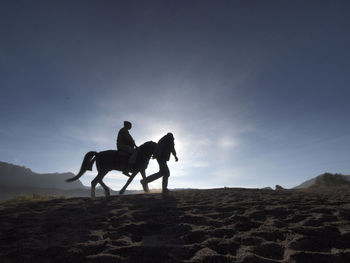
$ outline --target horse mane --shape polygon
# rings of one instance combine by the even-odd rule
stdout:
[[[139,146],[139,153],[137,159],[137,166],[138,166],[141,168],[147,169],[148,163],[156,147],[157,143],[156,143],[152,141],[148,141],[143,144]]]
[[[149,150],[150,148],[155,147],[153,146],[157,144],[156,143],[152,141],[148,141],[139,146],[140,150],[145,151]]]

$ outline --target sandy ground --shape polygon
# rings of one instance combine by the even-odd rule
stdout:
[[[288,190],[282,191],[239,189],[214,189],[210,190],[193,190],[173,192],[165,196],[161,194],[144,194],[112,197],[108,200],[101,198],[94,200],[87,198],[60,199],[14,205],[0,203],[0,262],[160,262],[336,262],[350,262],[350,193],[346,190],[341,190],[322,192],[304,192]]]

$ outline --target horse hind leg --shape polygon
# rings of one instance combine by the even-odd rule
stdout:
[[[96,196],[95,192],[96,186],[99,182],[104,189],[106,188],[103,186],[107,186],[105,185],[104,185],[102,181],[103,177],[108,173],[106,172],[99,172],[97,176],[95,177],[91,183],[91,198],[93,198],[93,200]]]
[[[95,193],[95,189],[98,182],[97,176],[96,176],[91,183],[91,197],[93,200],[96,196]]]
[[[101,180],[103,179],[100,179],[99,182],[100,184],[103,188],[105,192],[105,196],[108,197],[110,197],[110,190],[106,184]]]

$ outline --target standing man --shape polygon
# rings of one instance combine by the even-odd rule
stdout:
[[[136,161],[137,155],[137,150],[135,149],[136,145],[134,140],[130,134],[129,131],[132,127],[132,123],[128,121],[124,121],[124,127],[119,130],[117,138],[117,149],[121,151],[123,151],[130,154],[130,157],[128,163],[129,165],[133,165]],[[122,172],[124,173],[122,174],[129,176],[128,171],[126,170]]]
[[[176,163],[178,161],[178,157],[177,157],[174,145],[174,137],[172,133],[168,133],[163,137],[159,140],[155,151],[153,155],[153,158],[157,158],[156,159],[159,165],[159,172],[151,175],[142,180],[141,181],[142,186],[143,184],[144,189],[148,187],[147,184],[161,177],[163,177],[162,185],[162,189],[163,193],[165,193],[169,191],[167,187],[168,185],[168,179],[170,175],[170,173],[169,169],[167,165],[167,161],[169,161],[170,157],[170,153],[172,153],[175,158]]]

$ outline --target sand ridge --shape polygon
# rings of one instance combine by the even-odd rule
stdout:
[[[291,190],[276,191],[266,190],[225,188],[221,189],[173,191],[167,195],[158,194],[146,194],[123,196],[114,196],[107,200],[101,197],[95,200],[87,198],[58,199],[44,202],[23,203],[18,205],[0,204],[0,262],[182,262],[350,262],[350,193],[346,190],[337,191],[310,192]]]

